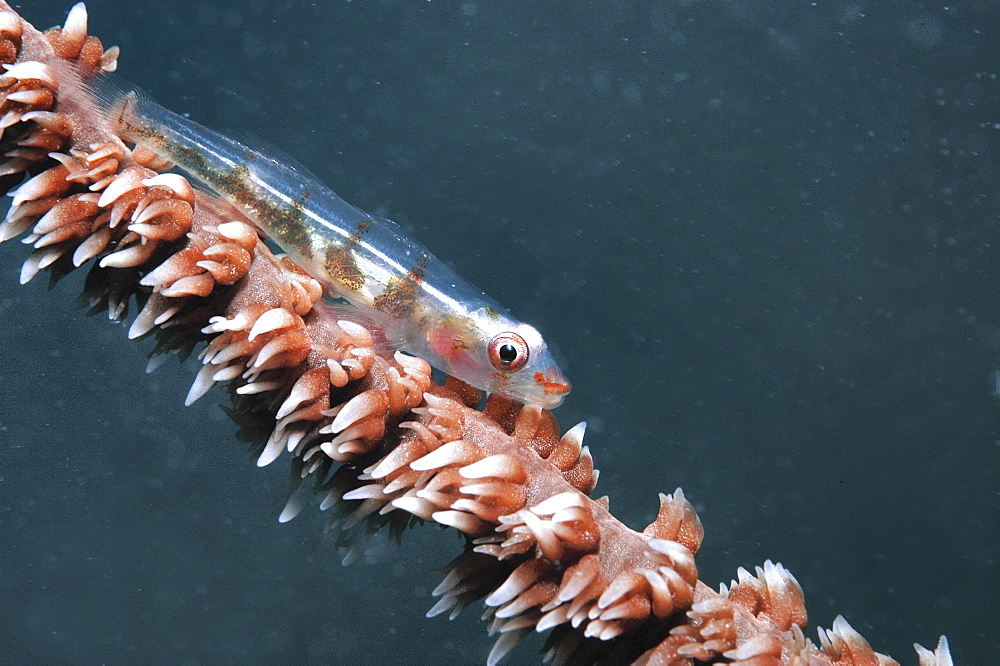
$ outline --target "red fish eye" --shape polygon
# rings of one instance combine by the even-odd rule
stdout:
[[[491,365],[498,371],[507,373],[517,371],[525,366],[529,357],[529,347],[521,336],[512,332],[506,332],[497,335],[491,340],[488,346],[488,354]]]

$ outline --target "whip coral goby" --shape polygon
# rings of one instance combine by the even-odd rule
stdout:
[[[527,403],[549,408],[559,406],[571,388],[553,360],[541,335],[532,326],[518,321],[498,303],[463,279],[394,223],[355,208],[309,174],[283,163],[280,155],[264,153],[200,125],[161,106],[136,91],[120,90],[110,78],[102,77],[72,88],[81,94],[79,102],[70,94],[63,106],[94,109],[109,122],[109,131],[127,142],[141,146],[184,169],[240,209],[332,295],[348,300],[361,320],[373,322],[392,346],[421,356],[440,369],[479,388]]]
[[[400,353],[379,354],[370,330],[322,300],[322,284],[287,257],[276,257],[261,241],[252,222],[220,198],[195,190],[159,154],[123,143],[69,87],[88,83],[61,76],[63,59],[82,75],[115,69],[118,53],[88,35],[84,5],[74,5],[64,26],[41,35],[0,2],[0,97],[2,176],[13,197],[0,239],[20,237],[34,248],[20,272],[24,283],[46,270],[57,279],[87,264],[86,297],[94,308],[123,319],[134,301],[140,308],[129,329],[130,337],[156,337],[156,354],[197,352],[202,365],[187,397],[191,403],[219,382],[231,394],[235,419],[255,445],[258,465],[289,460],[294,485],[280,520],[291,521],[314,492],[345,530],[384,529],[397,535],[415,518],[456,529],[466,537],[464,550],[448,567],[430,614],[454,613],[480,598],[496,642],[489,661],[496,662],[527,632],[549,631],[545,653],[559,663],[625,662],[673,665],[715,660],[747,664],[795,663],[895,663],[876,652],[842,617],[818,633],[818,643],[805,637],[806,615],[800,585],[783,566],[769,561],[715,591],[698,580],[695,560],[703,535],[701,523],[682,491],[660,496],[659,515],[640,533],[627,528],[609,512],[607,498],[591,499],[597,476],[580,424],[563,433],[550,412],[493,395],[479,412],[480,391],[454,378],[435,384],[427,361]],[[950,664],[947,642],[943,638],[934,652],[919,648],[921,664]]]

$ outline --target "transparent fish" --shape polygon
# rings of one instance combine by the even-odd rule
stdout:
[[[170,160],[244,212],[297,263],[323,284],[332,296],[342,298],[383,331],[392,346],[421,357],[439,369],[485,391],[502,394],[517,401],[548,408],[560,405],[571,386],[555,363],[542,336],[535,328],[518,320],[486,294],[462,278],[391,221],[353,207],[311,175],[281,159],[245,145],[160,106],[134,89],[126,90],[107,77],[80,84],[83,96],[107,113],[113,131],[127,141],[141,145]]]

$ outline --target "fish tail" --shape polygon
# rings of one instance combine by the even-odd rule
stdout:
[[[121,77],[107,72],[95,75],[92,69],[72,62],[63,61],[56,63],[60,85],[59,94],[60,104],[82,115],[90,122],[125,140],[133,140],[146,124],[141,110],[148,106],[157,106],[147,94]]]

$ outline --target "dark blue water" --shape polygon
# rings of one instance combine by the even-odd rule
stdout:
[[[656,493],[681,486],[698,509],[708,533],[698,562],[703,580],[718,583],[771,557],[789,567],[804,587],[811,623],[828,626],[840,612],[879,650],[913,664],[912,642],[932,645],[945,632],[958,663],[982,663],[997,652],[998,440],[997,371],[1000,365],[999,61],[995,42],[1000,23],[992,3],[856,2],[277,2],[90,2],[92,32],[123,49],[120,71],[171,108],[220,129],[262,137],[302,162],[349,201],[398,221],[467,277],[545,333],[575,387],[558,416],[567,428],[582,419],[615,515],[639,529],[656,514]],[[46,290],[44,277],[19,288],[16,269],[27,249],[10,242],[0,248],[0,654],[5,662],[235,662],[482,663],[491,643],[472,608],[455,622],[422,619],[441,566],[460,548],[456,535],[427,527],[407,535],[402,549],[375,543],[362,561],[343,569],[317,510],[278,526],[286,470],[253,468],[213,392],[191,409],[181,405],[195,366],[171,364],[144,376],[145,347],[126,342],[123,329],[69,308],[79,282]],[[38,27],[61,22],[69,3],[45,0],[22,9]],[[534,660],[537,640],[516,652],[512,663]]]

